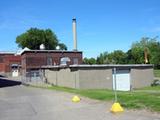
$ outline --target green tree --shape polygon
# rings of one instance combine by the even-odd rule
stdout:
[[[84,58],[83,61],[84,64],[96,64],[96,59],[94,58]]]
[[[126,53],[127,57],[126,58],[126,63],[129,64],[135,64],[136,62],[132,53],[131,49],[129,49]]]
[[[30,28],[30,29],[26,31],[27,32],[20,34],[22,35],[17,36],[16,41],[16,42],[18,45],[18,46],[22,48],[22,49],[26,47],[30,49],[34,49],[32,50],[36,49],[38,50],[40,45],[43,44],[45,45],[45,49],[50,50],[54,50],[57,48],[55,47],[59,45],[61,50],[67,50],[67,48],[65,44],[61,43],[59,43],[59,39],[58,41],[57,37],[54,32],[51,31],[53,30],[47,29],[46,30],[35,28]]]
[[[105,53],[100,53],[100,54],[97,58],[97,64],[107,64],[108,61],[107,60],[108,52],[103,52]]]
[[[144,63],[144,48],[136,46],[134,47],[132,47],[131,50],[131,54],[133,58],[133,60],[132,61],[136,64],[140,64]]]
[[[97,58],[97,63],[100,64],[125,64],[126,62],[126,57],[127,57],[126,53],[125,53],[121,50],[115,50],[115,51],[110,53],[106,52],[100,54]]]
[[[144,63],[144,53],[146,49],[147,55],[147,56],[149,63],[154,64],[156,66],[160,65],[160,43],[157,39],[158,37],[151,38],[145,37],[143,38],[138,42],[133,43],[131,48],[130,51],[129,50],[127,54],[128,58],[127,56],[128,61],[130,61],[132,63],[140,64]]]
[[[67,50],[67,46],[65,44],[61,43],[58,44],[58,45],[60,48],[60,50]]]
[[[108,60],[109,62],[107,63],[114,64],[126,64],[126,57],[127,57],[126,53],[121,50],[115,50],[115,51],[109,54],[108,56]]]
[[[155,65],[155,67],[160,67],[160,42],[154,39],[151,39],[151,40],[148,46],[147,45],[149,52],[149,61],[150,63]]]

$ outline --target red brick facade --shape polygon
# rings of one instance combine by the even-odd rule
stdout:
[[[14,64],[21,65],[21,56],[19,55],[15,56],[14,53],[0,53],[0,72],[2,73],[11,72],[12,71],[12,67],[10,67]]]
[[[82,64],[82,52],[76,51],[65,51],[47,50],[26,50],[21,53],[21,55],[17,55],[17,56],[13,53],[0,53],[0,73],[10,73],[14,71],[12,70],[15,70],[15,68],[13,66],[17,65],[18,67],[19,68],[15,67],[20,71],[20,67],[23,71],[27,71],[33,69],[38,69],[42,67],[43,66],[45,66],[50,65],[48,66],[60,65],[61,63],[61,58],[67,57],[71,61],[67,62],[67,65],[76,64]]]
[[[62,64],[60,62],[61,58],[66,57],[68,57],[70,60],[70,62],[67,62],[68,65],[75,64],[74,62],[77,62],[77,64],[82,64],[82,52],[72,51],[64,51],[48,50],[31,50],[27,51],[24,51],[22,54],[22,67],[23,71],[25,68],[25,70],[32,69],[41,68],[41,66],[52,65],[58,65]]]

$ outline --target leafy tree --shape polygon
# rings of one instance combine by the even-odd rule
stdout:
[[[58,41],[57,37],[54,32],[51,31],[53,30],[47,29],[46,30],[35,28],[30,28],[30,29],[26,31],[27,32],[20,34],[22,35],[17,36],[16,41],[16,42],[18,45],[18,46],[22,48],[22,49],[26,47],[30,49],[36,49],[38,50],[40,45],[43,44],[45,45],[45,49],[50,50],[52,50],[56,49],[56,46],[59,45],[61,50],[67,50],[67,48],[65,44],[61,43],[59,43],[59,39]]]
[[[131,48],[131,54],[133,58],[132,59],[133,63],[137,64],[141,64],[144,63],[144,48],[135,46],[136,47]]]
[[[110,64],[126,64],[126,57],[127,57],[126,53],[125,53],[121,50],[115,50],[115,51],[111,53],[108,55],[108,59]]]
[[[60,50],[67,50],[67,48],[65,44],[61,43],[58,44],[58,45],[60,48]]]
[[[144,53],[146,49],[148,51],[146,51],[148,55],[149,58],[149,51],[148,47],[150,40],[150,38],[146,37],[143,38],[139,41],[141,42],[136,42],[132,44],[131,50],[132,58],[132,62],[136,64],[140,64],[145,63]]]
[[[97,58],[97,63],[100,64],[125,64],[126,62],[126,57],[127,57],[126,53],[125,53],[121,50],[115,50],[115,51],[110,53],[106,52],[100,54]]]
[[[149,59],[150,63],[155,65],[155,67],[156,67],[160,66],[160,42],[155,40],[151,40],[153,41],[149,43],[151,44],[148,45],[149,52],[149,56],[150,58]]]
[[[134,59],[134,57],[130,48],[126,53],[127,57],[126,55],[126,63],[129,64],[135,64],[136,62]]]
[[[96,64],[96,59],[94,58],[84,58],[83,61],[84,64]]]
[[[142,38],[140,41],[140,42],[133,43],[132,46],[132,47],[129,54],[128,53],[128,57],[129,61],[133,61],[132,62],[137,64],[140,63],[142,63],[140,64],[144,63],[144,51],[146,50],[149,62],[150,63],[155,65],[156,66],[160,65],[160,42],[156,39],[159,37],[152,38],[144,37],[146,38]]]
[[[109,61],[107,61],[108,52],[103,52],[105,53],[100,53],[100,54],[97,58],[97,64],[105,64]]]

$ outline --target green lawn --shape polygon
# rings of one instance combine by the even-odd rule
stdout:
[[[136,90],[129,92],[118,92],[118,101],[124,108],[133,109],[148,109],[152,111],[155,111],[160,112],[160,86],[155,86],[157,87],[147,87],[142,89]],[[99,90],[93,89],[95,90],[81,90],[68,88],[62,87],[51,86],[53,87],[48,87],[48,89],[53,90],[55,90],[69,92],[76,94],[94,99],[105,101],[114,101],[114,92],[110,90],[103,89]]]
[[[154,70],[154,76],[156,77],[160,77],[160,70]]]

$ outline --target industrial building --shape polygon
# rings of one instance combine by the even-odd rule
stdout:
[[[20,75],[21,63],[21,57],[20,55],[16,55],[14,52],[0,52],[0,75],[5,76],[11,76],[16,77]]]
[[[45,50],[45,46],[43,44],[40,46],[40,50],[30,50],[27,48],[21,51],[19,55],[12,53],[0,53],[0,73],[3,74],[14,77],[21,76],[21,80],[23,83],[38,82],[36,81],[45,82],[54,85],[67,87],[81,89],[115,89],[123,91],[126,91],[147,86],[150,86],[154,79],[153,72],[153,65],[145,64],[121,65],[112,65],[108,64],[102,65],[83,65],[83,52],[77,50],[77,42],[76,23],[76,19],[73,19],[73,31],[74,47],[73,51],[67,51],[56,49],[58,50]]]
[[[81,89],[114,89],[114,83],[115,79],[114,75],[115,75],[113,70],[116,69],[116,85],[117,90],[126,91],[147,86],[150,86],[154,79],[153,72],[153,65],[145,64],[120,65],[112,65],[108,64],[102,65],[84,65],[82,62],[83,56],[81,51],[77,51],[43,50],[25,50],[19,55],[15,55],[12,53],[0,53],[0,71],[1,75],[3,75],[15,77],[20,76],[22,82],[26,83],[31,82],[35,82],[39,81],[54,85],[67,87]]]
[[[31,79],[39,79],[39,78],[41,75],[42,66],[66,66],[64,67],[71,65],[78,64],[82,64],[82,52],[78,51],[72,51],[54,50],[26,50],[21,53],[21,61],[22,65],[21,70],[22,70],[23,78],[24,80]]]
[[[45,72],[44,77],[48,78],[47,79],[47,82],[54,85],[67,87],[81,89],[115,89],[115,76],[116,78],[116,89],[119,90],[124,91],[128,91],[137,88],[145,87],[146,86],[150,86],[153,81],[153,67],[152,65],[142,64],[122,65],[114,65],[106,64],[104,65],[69,65],[71,66],[65,68],[60,66],[45,66],[41,67],[43,68]],[[116,71],[116,73],[114,73],[114,68]]]

